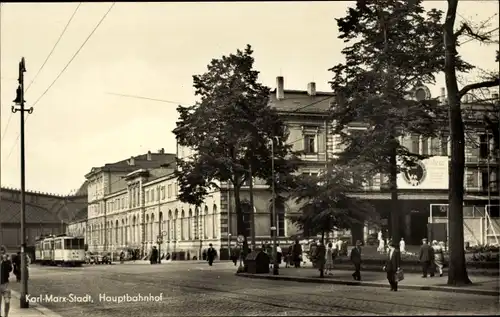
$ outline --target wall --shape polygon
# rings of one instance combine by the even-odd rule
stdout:
[[[496,243],[494,236],[492,231],[488,230],[488,235],[486,231],[487,227],[487,219],[483,217],[464,217],[464,241],[465,243],[469,242],[471,246],[477,245],[488,244],[486,243],[492,244]],[[500,240],[500,233],[500,218],[491,218],[492,223],[495,231]],[[433,223],[447,223],[447,218],[433,218]]]

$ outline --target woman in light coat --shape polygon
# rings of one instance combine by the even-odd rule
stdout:
[[[441,278],[443,275],[443,271],[444,255],[444,251],[441,245],[440,246],[436,240],[435,239],[432,243],[432,247],[434,252],[434,261],[435,267],[438,271]]]

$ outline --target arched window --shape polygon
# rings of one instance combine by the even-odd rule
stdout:
[[[171,238],[173,241],[172,226],[172,211],[170,210],[168,212],[167,227],[167,231],[168,233],[167,238],[170,242]]]
[[[275,207],[277,222],[276,226],[277,228],[277,233],[278,237],[284,237],[285,235],[285,204],[283,200],[283,199],[278,197],[275,201]],[[275,222],[273,218],[272,208],[272,204],[269,209],[270,215],[270,221],[271,227],[275,226]],[[272,232],[270,232],[271,237],[272,236]]]
[[[218,231],[219,227],[217,210],[217,206],[215,203],[213,206],[213,215],[212,213],[213,221],[213,236],[214,238],[218,238]]]
[[[250,236],[251,232],[251,212],[252,212],[251,208],[250,203],[246,202],[242,202],[241,205],[241,210],[243,218],[243,225],[244,231],[241,233],[238,232],[238,234],[242,234],[246,236],[246,237]]]
[[[118,244],[119,240],[119,222],[120,221],[116,220],[115,225],[115,244]]]
[[[189,240],[193,240],[193,227],[192,229],[193,223],[193,213],[191,208],[189,209],[188,218],[189,216],[188,223],[188,234]]]
[[[163,218],[163,214],[161,211],[159,214],[159,232],[160,230],[159,234],[162,234],[164,229],[163,222],[164,221]]]
[[[208,211],[208,206],[205,205],[203,217],[203,225],[204,239],[208,239],[209,238],[208,225],[207,221],[208,219],[208,215],[209,209]]]
[[[125,221],[126,220],[122,219],[122,222],[120,230],[120,244],[123,245],[125,244],[125,229],[126,229],[125,225]]]
[[[177,209],[176,208],[174,218],[173,223],[174,221],[173,228],[173,234],[174,240],[179,240],[178,229],[178,223],[179,213]]]
[[[151,214],[150,223],[150,232],[149,241],[151,242],[155,241],[155,237],[154,218],[155,220],[154,214]]]
[[[144,236],[144,241],[141,242],[147,242],[149,235],[149,215],[146,215],[145,220],[144,226],[144,230],[143,237],[141,237],[141,241]]]
[[[136,216],[134,215],[132,219],[132,230],[131,237],[132,243],[134,243],[135,244],[137,240],[136,239]]]
[[[181,212],[180,227],[180,234],[181,240],[187,240],[186,237],[186,221],[185,212],[182,208]]]
[[[199,239],[200,235],[200,221],[199,216],[200,218],[200,212],[198,207],[195,208],[194,223],[194,238],[195,240]]]

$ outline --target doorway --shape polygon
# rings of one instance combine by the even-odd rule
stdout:
[[[427,213],[425,213],[418,211],[420,212],[411,212],[411,230],[410,241],[407,242],[407,244],[416,245],[420,245],[423,238],[427,238],[427,231],[428,217]]]

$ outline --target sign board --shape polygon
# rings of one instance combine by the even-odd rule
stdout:
[[[398,174],[397,183],[398,189],[438,189],[447,190],[449,185],[448,183],[449,179],[448,156],[435,156],[421,161],[418,161],[412,166],[407,167]]]
[[[160,236],[157,240],[157,241],[158,244],[162,244],[163,242],[163,240]]]
[[[237,240],[239,243],[243,243],[245,238],[244,237],[243,235],[238,235]]]

